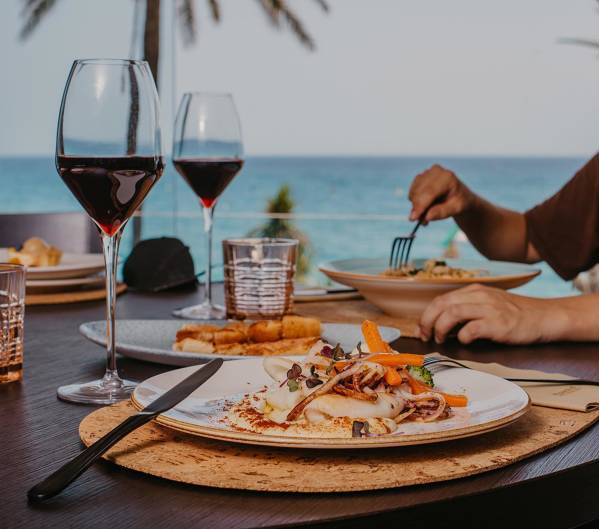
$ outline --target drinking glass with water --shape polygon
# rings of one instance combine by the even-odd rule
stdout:
[[[17,381],[22,379],[23,365],[23,351],[25,284],[25,270],[23,266],[10,264],[0,264],[0,383]]]
[[[293,300],[293,281],[296,265],[298,241],[293,239],[271,238],[224,239],[223,244],[225,295],[227,318],[241,319],[278,318],[291,311]]]

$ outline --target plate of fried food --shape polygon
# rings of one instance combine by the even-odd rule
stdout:
[[[104,270],[104,262],[102,254],[82,254],[64,253],[58,248],[37,237],[31,237],[25,241],[20,248],[0,248],[0,262],[24,265],[27,269],[27,279],[34,280],[67,279],[80,278],[95,274]]]
[[[472,284],[480,284],[505,289],[511,289],[522,285],[534,279],[542,271],[529,265],[517,263],[460,259],[415,259],[408,264],[397,269],[390,269],[388,259],[376,258],[359,258],[333,261],[320,265],[320,270],[334,281],[357,289],[365,298],[388,314],[400,317],[418,317],[436,296]]]
[[[426,358],[421,355],[395,351],[383,338],[381,331],[372,321],[362,323],[360,340],[347,349],[317,340],[303,357],[270,356],[239,362],[228,362],[208,381],[175,407],[155,419],[162,425],[199,436],[239,443],[284,447],[348,449],[389,447],[446,441],[486,433],[513,423],[530,409],[530,399],[523,389],[509,381],[489,374],[463,368],[448,368],[432,374],[426,367]],[[132,395],[132,402],[137,409],[141,409],[193,372],[194,367],[189,367],[160,374],[139,384]]]
[[[177,366],[187,366],[202,363],[217,357],[228,360],[258,357],[305,355],[319,341],[346,348],[350,348],[361,339],[360,325],[332,323],[321,323],[318,319],[287,314],[281,320],[237,321],[209,321],[204,323],[176,320],[117,320],[117,335],[116,351],[122,355],[141,360]],[[80,333],[91,341],[103,346],[106,342],[106,321],[95,321],[82,324],[79,329]],[[400,330],[382,326],[380,332],[386,341],[391,342],[400,337]]]

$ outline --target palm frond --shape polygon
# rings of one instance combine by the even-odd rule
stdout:
[[[577,38],[562,38],[557,41],[565,44],[571,44],[578,45],[595,48],[599,48],[599,41],[589,40],[591,39]]]
[[[221,12],[220,7],[219,0],[208,0],[208,3],[213,21],[217,23],[219,23],[221,19]]]
[[[328,13],[330,10],[330,8],[326,0],[314,0],[321,8],[325,13]]]
[[[279,13],[273,6],[271,0],[257,0],[262,8],[262,12],[266,15],[269,22],[275,27],[280,27],[280,20]]]
[[[180,0],[178,5],[177,12],[182,30],[182,36],[184,45],[189,45],[195,42],[197,35],[194,0]]]
[[[276,27],[280,27],[281,18],[285,20],[291,30],[303,45],[311,50],[315,49],[315,44],[312,38],[305,29],[303,24],[297,15],[290,9],[285,0],[258,0],[260,5],[269,17],[271,21]]]
[[[45,16],[48,11],[54,6],[56,0],[24,0],[21,14],[25,20],[20,32],[20,39],[23,40],[27,39],[38,26]]]

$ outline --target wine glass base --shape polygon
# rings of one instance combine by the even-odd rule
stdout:
[[[129,399],[131,394],[135,388],[136,383],[128,380],[119,380],[120,384],[106,384],[105,380],[99,379],[92,382],[62,386],[58,388],[57,393],[58,398],[65,401],[83,404],[96,404],[107,405],[112,404]]]
[[[217,320],[226,319],[226,311],[224,307],[219,305],[214,305],[207,303],[203,303],[198,305],[177,309],[172,312],[173,316],[184,319],[199,320]]]

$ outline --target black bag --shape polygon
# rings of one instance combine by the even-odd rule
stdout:
[[[135,246],[124,264],[123,277],[126,284],[131,288],[136,290],[156,292],[196,282],[196,278],[193,260],[188,248],[179,239],[166,237],[154,239],[149,239],[141,241]]]

